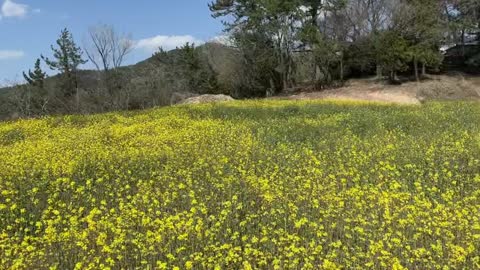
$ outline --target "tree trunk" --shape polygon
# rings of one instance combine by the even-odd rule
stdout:
[[[291,63],[290,58],[288,55],[287,59],[286,72],[286,77],[287,89],[293,87],[292,77],[292,61]]]
[[[389,72],[389,82],[394,85],[399,84],[399,80],[397,75],[397,71],[392,70],[392,71]]]
[[[288,88],[288,76],[286,72],[285,72],[282,77],[283,77],[283,81],[282,92],[285,92]]]
[[[281,48],[281,43],[279,40],[279,45],[280,51],[279,58],[282,70],[281,73],[282,84],[282,88],[281,92],[283,92],[288,88],[288,84],[287,82],[288,78],[287,76],[288,72],[288,68],[286,62],[284,53],[282,49]]]
[[[77,113],[80,112],[80,101],[79,90],[77,86],[76,89],[76,103]]]
[[[424,78],[427,74],[426,73],[426,65],[424,61],[422,64],[422,75]]]
[[[343,56],[340,61],[340,79],[342,83],[344,80],[344,71]]]
[[[380,80],[383,78],[383,72],[382,67],[378,64],[377,63],[376,69],[377,79]]]
[[[322,72],[320,66],[317,64],[315,64],[315,79],[314,77],[315,84],[318,84],[320,82],[321,78],[321,74]]]
[[[272,95],[276,92],[275,89],[275,84],[273,79],[271,77],[269,80],[270,85],[270,89],[267,89],[266,97],[267,95],[267,97],[274,96]]]
[[[420,80],[419,73],[418,64],[418,60],[416,56],[414,58],[414,66],[415,78],[418,83]]]
[[[128,91],[126,91],[126,95],[125,108],[126,110],[130,110],[129,109],[130,95]]]
[[[26,112],[28,117],[30,117],[32,114],[31,103],[32,103],[31,99],[32,101],[31,94],[31,89],[29,88],[27,88],[27,104],[26,108],[27,106]]]

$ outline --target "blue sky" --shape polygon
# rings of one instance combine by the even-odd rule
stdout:
[[[0,84],[5,84],[9,81],[20,81],[22,71],[32,67],[35,60],[41,54],[47,56],[51,54],[50,45],[55,43],[61,29],[66,27],[71,30],[77,43],[81,46],[85,39],[89,27],[100,23],[113,25],[117,31],[130,33],[137,44],[136,48],[127,60],[127,64],[138,62],[148,57],[156,47],[162,46],[168,49],[187,41],[201,42],[210,40],[222,34],[222,25],[220,21],[212,18],[207,5],[211,0],[40,0],[0,0]]]

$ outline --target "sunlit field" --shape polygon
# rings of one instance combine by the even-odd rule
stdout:
[[[330,101],[242,101],[238,102],[165,108],[139,112],[83,116],[53,117],[0,124],[0,269],[480,269],[480,103],[431,103],[421,106],[408,106]]]

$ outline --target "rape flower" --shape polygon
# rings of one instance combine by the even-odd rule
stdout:
[[[420,106],[406,106],[340,101],[267,101],[263,100],[155,109],[147,111],[86,116],[54,117],[0,124],[0,269],[365,269],[480,269],[480,106],[476,103],[433,103]],[[21,132],[22,138],[13,140],[7,135],[11,132]]]

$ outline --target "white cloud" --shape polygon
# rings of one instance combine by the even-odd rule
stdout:
[[[135,47],[149,52],[153,52],[161,48],[165,50],[171,50],[181,46],[188,42],[190,43],[194,43],[197,45],[203,44],[205,42],[190,35],[176,36],[169,36],[159,35],[154,37],[140,40],[137,42]]]
[[[28,14],[29,7],[28,5],[16,3],[11,0],[5,0],[1,8],[1,16],[6,17],[24,17]]]
[[[21,58],[25,56],[25,54],[23,51],[17,50],[0,50],[0,60],[16,59]]]

